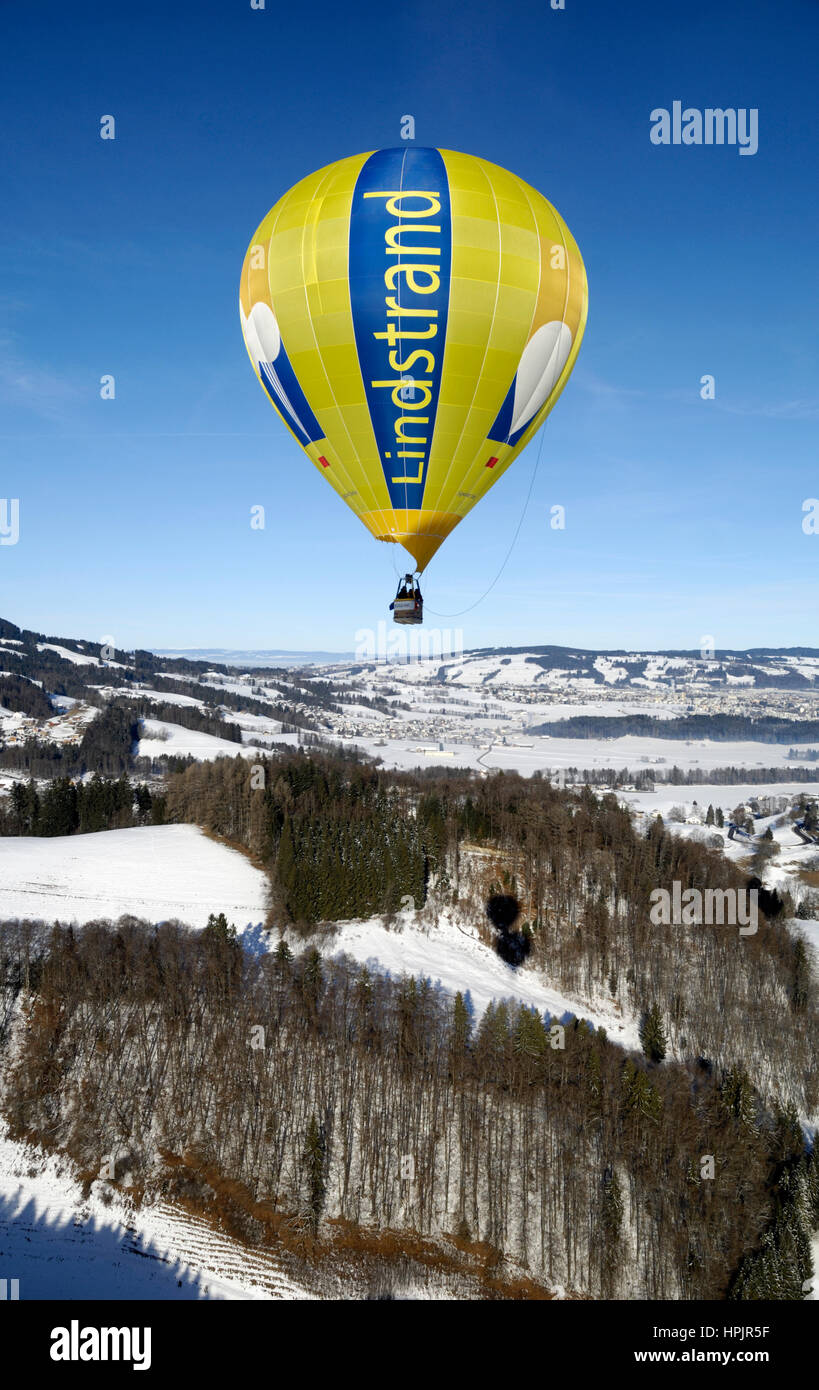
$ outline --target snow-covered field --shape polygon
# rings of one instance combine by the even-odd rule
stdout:
[[[79,922],[134,914],[155,922],[177,918],[194,927],[205,927],[209,914],[222,912],[241,930],[265,920],[267,879],[243,854],[213,841],[191,824],[114,830],[66,837],[0,837],[0,916]]]
[[[299,737],[294,733],[282,733],[282,721],[270,717],[247,712],[238,713],[228,710],[224,710],[224,717],[229,722],[237,724],[242,731],[242,739],[255,739],[267,742],[286,743],[296,747]]]
[[[122,697],[136,700],[145,699],[183,707],[205,709],[205,701],[191,696],[184,695],[169,691],[158,690],[140,685],[131,686],[93,685],[89,688],[99,691],[105,698],[110,699]]]
[[[111,660],[103,662],[100,658],[92,654],[77,651],[58,644],[44,643],[37,643],[37,651],[50,651],[64,660],[70,661],[72,664],[86,666],[90,665],[121,669],[126,669],[123,663]]]
[[[227,739],[190,729],[164,721],[145,718],[142,722],[142,732],[137,749],[137,756],[156,758],[164,756],[191,756],[199,760],[206,760],[224,756],[234,757],[240,754],[252,756],[253,750]]]
[[[142,722],[142,735],[137,746],[137,756],[156,758],[164,756],[191,756],[201,762],[226,756],[233,758],[240,755],[251,759],[260,755],[255,745],[239,743],[213,735],[185,728],[174,723],[146,718]],[[267,742],[287,744],[296,747],[298,743],[298,735],[294,733],[282,733],[279,721],[260,716],[242,714],[233,721],[239,724],[244,736]]]
[[[312,1294],[292,1279],[269,1252],[248,1249],[229,1236],[212,1230],[207,1223],[165,1203],[135,1210],[123,1195],[102,1181],[94,1183],[86,1199],[67,1161],[8,1139],[4,1126],[0,1131],[0,1279],[17,1280],[19,1300],[65,1299],[170,1300],[255,1300],[312,1298]]]
[[[765,767],[777,768],[789,765],[788,746],[753,742],[716,742],[708,740],[670,740],[632,735],[614,739],[579,739],[539,736],[510,730],[508,745],[497,739],[482,738],[477,728],[474,743],[456,742],[436,734],[424,739],[391,739],[384,747],[371,737],[356,738],[356,743],[372,755],[380,756],[386,767],[404,769],[433,764],[438,742],[443,742],[448,762],[478,770],[497,769],[514,770],[528,777],[535,771],[547,772],[574,767],[580,769],[608,768],[638,771],[654,765],[668,768]],[[756,787],[755,791],[760,794],[765,788]],[[718,788],[712,788],[712,799]]]

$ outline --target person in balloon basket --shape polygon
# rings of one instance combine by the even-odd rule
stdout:
[[[396,598],[390,606],[391,611],[395,608],[396,603],[413,601],[416,614],[420,611],[422,603],[420,589],[413,586],[411,579],[405,579],[400,586]]]

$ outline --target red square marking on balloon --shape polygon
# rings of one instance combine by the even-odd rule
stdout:
[[[319,461],[324,468],[329,467],[329,463],[327,459],[323,456],[319,456]]]
[[[498,458],[493,456],[494,457],[490,457],[485,467],[492,468],[498,462]]]

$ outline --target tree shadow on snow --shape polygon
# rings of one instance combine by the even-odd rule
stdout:
[[[497,933],[496,948],[498,955],[510,966],[516,967],[522,964],[529,954],[531,947],[530,937],[521,931],[513,930],[520,913],[520,905],[517,899],[509,894],[494,894],[486,902],[486,915]]]
[[[60,1213],[38,1210],[40,1202],[21,1184],[16,1191],[0,1194],[0,1280],[18,1281],[18,1285],[6,1284],[6,1297],[24,1300],[202,1300],[209,1295],[202,1276],[143,1235],[126,1227],[115,1213],[110,1223],[71,1204]]]

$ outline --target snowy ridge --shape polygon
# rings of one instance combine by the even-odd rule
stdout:
[[[214,841],[193,825],[162,825],[50,838],[0,837],[0,917],[81,923],[132,914],[152,922],[177,920],[197,930],[205,927],[209,914],[223,912],[236,927],[247,949],[255,952],[269,950],[278,937],[268,937],[262,927],[267,911],[267,877],[241,853]],[[639,1047],[636,1019],[624,1017],[607,1001],[589,1001],[555,990],[534,969],[509,966],[469,927],[445,909],[431,919],[428,912],[399,914],[395,927],[388,929],[382,917],[341,923],[321,947],[326,955],[345,954],[378,970],[427,977],[449,994],[469,992],[476,1019],[492,1000],[512,999],[558,1020],[584,1016],[596,1027],[604,1026],[612,1041],[630,1049]],[[293,939],[294,949],[303,950],[303,942]]]
[[[534,646],[522,649],[469,650],[457,655],[424,656],[422,647],[418,659],[409,664],[361,662],[348,663],[338,659],[326,672],[338,676],[366,670],[389,670],[403,681],[425,682],[433,679],[443,684],[470,687],[491,686],[561,688],[580,690],[617,686],[657,690],[692,683],[705,687],[730,683],[743,686],[765,688],[772,682],[792,681],[794,685],[819,684],[819,651],[808,649],[798,652],[737,651],[695,654],[690,652],[598,652],[568,648]]]

